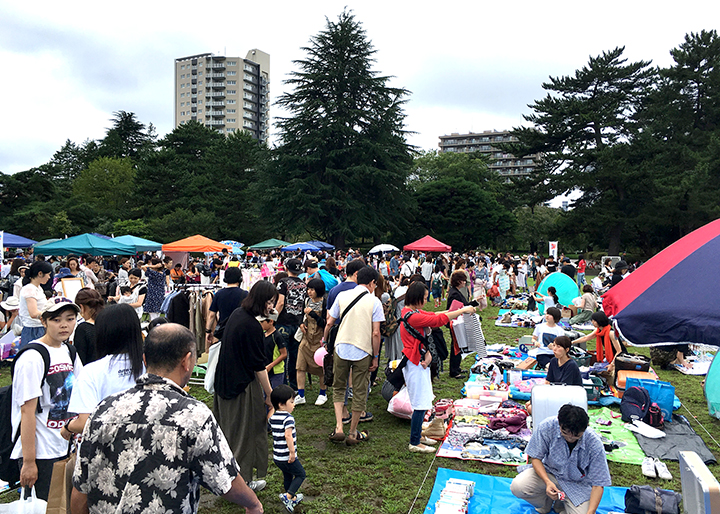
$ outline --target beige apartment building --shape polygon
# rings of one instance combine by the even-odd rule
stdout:
[[[495,147],[492,143],[506,143],[518,140],[507,131],[493,131],[463,134],[455,133],[439,137],[440,141],[439,146],[441,152],[472,152],[477,151],[489,155],[492,159],[489,167],[495,170],[501,175],[507,176],[512,175],[519,176],[531,174],[537,165],[536,160],[539,156],[535,154],[519,158],[511,154],[503,152]]]
[[[224,134],[228,134],[236,130],[247,130],[258,140],[266,142],[269,136],[269,110],[270,56],[266,53],[253,48],[245,58],[222,56],[206,53],[175,59],[175,101],[174,126],[177,127],[192,120],[197,121]]]

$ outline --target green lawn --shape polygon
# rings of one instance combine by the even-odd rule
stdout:
[[[331,443],[327,438],[335,423],[330,401],[322,407],[313,406],[317,393],[317,380],[307,387],[308,404],[297,407],[294,413],[298,428],[299,454],[307,473],[307,479],[301,489],[306,499],[296,511],[302,513],[407,513],[418,491],[419,495],[412,512],[421,513],[427,502],[438,466],[483,474],[513,477],[516,469],[505,466],[441,458],[433,460],[433,456],[408,453],[409,421],[398,419],[386,412],[387,404],[380,395],[379,387],[374,388],[368,400],[368,410],[374,414],[374,421],[360,425],[371,434],[368,442],[352,448]],[[709,417],[701,386],[702,377],[685,376],[679,373],[658,370],[661,379],[671,382],[684,405],[679,412],[687,417],[697,432],[716,455],[720,455],[720,450],[699,425],[704,425],[716,440],[720,440],[720,420]],[[648,479],[642,476],[639,466],[611,463],[610,468],[614,485],[623,486],[650,484],[681,491],[678,463],[666,462],[675,479],[668,482]],[[501,343],[513,344],[522,335],[531,333],[531,329],[498,328],[493,325],[498,308],[488,308],[480,314],[484,318],[483,328],[488,344]],[[267,513],[285,513],[278,497],[282,490],[282,476],[270,459],[268,487],[258,495]],[[242,513],[243,509],[205,492],[202,498],[200,513]],[[460,398],[462,382],[448,378],[446,369],[434,386],[437,398]],[[200,387],[193,387],[191,393],[211,406],[213,398]],[[9,383],[9,366],[0,368],[0,387]],[[463,368],[468,369],[474,359],[468,358],[463,361]],[[720,467],[715,466],[711,469],[716,476],[720,473]],[[4,501],[18,497],[11,493],[6,495]],[[648,354],[648,350],[633,348],[635,352]],[[428,471],[427,481],[420,487]]]

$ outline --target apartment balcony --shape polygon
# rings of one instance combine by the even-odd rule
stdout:
[[[223,101],[209,101],[204,104],[208,107],[223,106],[225,106],[225,102]]]
[[[208,73],[206,76],[209,78],[216,79],[225,79],[225,73]]]
[[[208,98],[225,98],[226,95],[224,91],[211,91],[209,90],[205,92],[205,97]]]
[[[209,120],[211,121],[206,121],[205,124],[207,126],[224,126],[225,124],[224,120]]]
[[[211,81],[213,82],[208,82],[207,85],[209,87],[215,88],[216,89],[225,88],[226,86],[225,82]]]
[[[215,110],[211,111],[206,111],[205,115],[208,116],[219,117],[223,117],[225,116],[225,112],[223,111],[218,111]]]
[[[225,62],[212,62],[212,64],[209,60],[206,65],[206,69],[225,69],[226,67]]]

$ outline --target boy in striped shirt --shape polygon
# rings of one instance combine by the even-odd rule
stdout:
[[[303,495],[297,492],[306,477],[305,471],[297,456],[297,440],[294,417],[292,415],[294,408],[294,390],[287,385],[279,385],[271,392],[271,401],[275,411],[269,419],[273,438],[273,458],[275,463],[283,473],[285,493],[278,495],[287,511],[292,513],[294,509],[303,499]]]

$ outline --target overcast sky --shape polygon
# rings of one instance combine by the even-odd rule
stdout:
[[[271,55],[271,100],[284,90],[283,81],[293,69],[292,60],[304,57],[301,48],[326,25],[325,16],[333,21],[347,4],[364,27],[377,52],[376,70],[394,77],[391,84],[412,91],[406,107],[407,129],[416,132],[409,141],[422,149],[437,149],[438,136],[458,132],[510,129],[523,123],[522,115],[529,112],[527,105],[545,95],[540,84],[550,76],[568,75],[586,64],[589,56],[623,45],[630,60],[652,60],[655,65],[670,66],[669,50],[681,44],[686,33],[712,29],[720,17],[720,2],[688,0],[679,4],[634,1],[456,2],[331,1],[195,2],[179,1],[71,2],[23,2],[0,0],[0,61],[3,67],[0,95],[5,98],[0,133],[0,172],[13,173],[46,163],[68,138],[76,143],[103,137],[115,110],[133,111],[141,122],[154,124],[160,137],[173,129],[173,59],[203,52],[242,57],[254,47]]]

